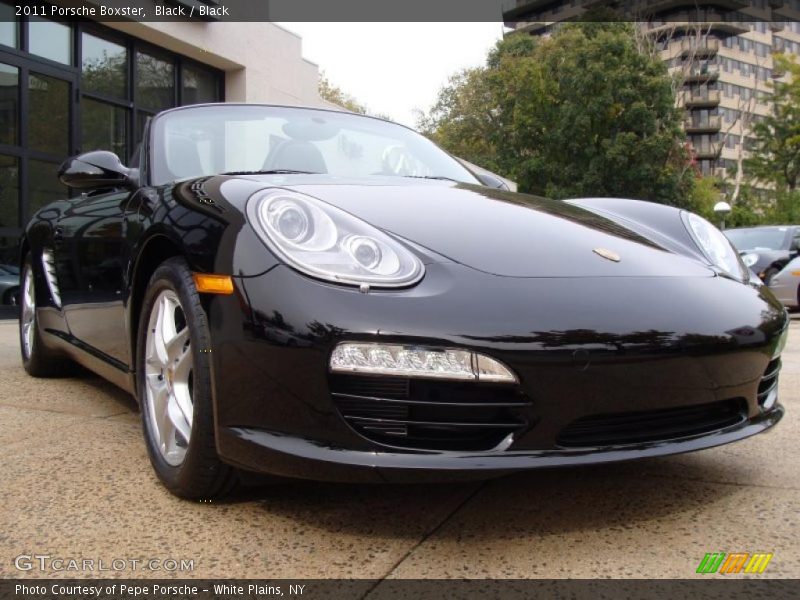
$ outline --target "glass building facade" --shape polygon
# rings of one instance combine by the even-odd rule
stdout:
[[[16,265],[18,241],[24,225],[35,211],[53,200],[68,196],[69,192],[57,179],[57,168],[69,155],[100,149],[116,152],[124,163],[131,157],[148,118],[163,109],[188,104],[224,100],[224,73],[220,71],[91,21],[64,23],[33,17],[16,19],[13,6],[0,0],[0,265]]]

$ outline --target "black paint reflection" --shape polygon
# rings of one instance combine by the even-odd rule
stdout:
[[[681,334],[654,330],[640,331],[619,334],[588,329],[575,329],[562,331],[532,332],[528,335],[475,336],[462,333],[463,338],[481,342],[512,344],[523,344],[529,349],[547,350],[556,349],[573,351],[577,350],[610,351],[622,354],[646,351],[671,352],[712,348],[721,349],[727,346],[731,349],[737,349],[739,340],[733,336],[707,335],[692,333]],[[763,343],[763,336],[760,342],[751,342],[755,344]]]
[[[481,194],[488,199],[495,200],[526,207],[559,218],[603,232],[613,236],[621,238],[657,249],[664,250],[661,245],[612,220],[580,207],[563,201],[555,200],[533,195],[510,192],[465,184],[458,184],[457,187]]]

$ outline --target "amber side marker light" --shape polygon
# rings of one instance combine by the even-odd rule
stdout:
[[[233,282],[231,276],[225,275],[193,273],[194,282],[199,293],[206,293],[228,295],[233,294],[234,290]]]

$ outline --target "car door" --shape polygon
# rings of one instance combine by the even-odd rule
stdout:
[[[790,243],[790,259],[793,259],[800,255],[800,228],[796,228],[793,233],[793,237]]]
[[[71,334],[81,342],[89,346],[88,350],[119,367],[130,365],[129,349],[126,339],[123,299],[124,216],[131,193],[129,189],[76,197],[58,221],[54,233],[54,249],[57,273],[65,318]]]

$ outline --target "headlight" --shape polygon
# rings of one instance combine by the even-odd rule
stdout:
[[[254,195],[248,203],[248,214],[256,232],[274,252],[295,268],[311,276],[339,283],[355,285],[367,284],[379,287],[397,287],[410,285],[420,280],[424,273],[424,267],[417,257],[388,235],[344,211],[307,195],[284,190],[265,190]]]
[[[782,352],[785,348],[788,340],[788,335],[789,329],[788,324],[782,332],[779,337],[772,357],[774,359],[780,356]]]
[[[760,256],[756,253],[747,253],[741,256],[742,262],[749,268],[753,266],[758,260]]]
[[[749,279],[748,272],[738,254],[730,242],[720,230],[703,218],[693,213],[683,212],[684,222],[691,236],[697,245],[712,264],[736,279],[744,282]]]

